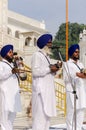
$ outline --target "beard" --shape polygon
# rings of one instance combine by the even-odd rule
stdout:
[[[6,56],[5,58],[10,64],[13,60],[13,58],[12,58],[7,55]]]
[[[77,57],[73,57],[74,62],[75,61],[79,60],[79,56]]]
[[[51,48],[50,48],[47,46],[46,45],[43,49],[46,54],[51,55],[52,55]]]

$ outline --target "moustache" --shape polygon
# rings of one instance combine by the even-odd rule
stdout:
[[[52,49],[57,49],[64,48],[64,46],[54,46],[56,45],[49,47]]]

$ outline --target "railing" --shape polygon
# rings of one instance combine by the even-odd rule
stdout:
[[[57,109],[60,109],[63,113],[65,117],[66,114],[66,98],[65,87],[61,84],[55,81],[56,91],[56,105]]]
[[[63,85],[59,83],[57,82],[59,81],[55,81],[55,83],[56,89],[55,87],[56,91],[55,89],[56,93],[56,105],[57,109],[58,109],[62,112],[65,117],[66,113],[66,98],[65,89],[64,85]],[[32,86],[32,76],[30,72],[28,72],[27,73],[27,80],[25,81],[20,81],[20,87],[25,91],[29,91],[27,92],[32,93],[31,84]],[[25,65],[25,70],[29,70],[30,71],[30,68],[26,66]]]

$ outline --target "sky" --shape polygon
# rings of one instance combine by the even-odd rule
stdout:
[[[66,0],[8,0],[8,9],[10,10],[18,13],[28,17],[31,18],[32,18],[39,21],[43,21],[43,20],[45,21],[46,29],[54,36],[55,36],[57,31],[58,31],[59,27],[61,24],[66,22]],[[86,24],[86,0],[68,0],[68,21],[72,23],[76,22],[80,24]]]

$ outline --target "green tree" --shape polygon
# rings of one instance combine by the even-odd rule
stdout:
[[[64,48],[59,48],[58,50],[56,49],[51,50],[53,51],[53,58],[55,59],[59,59],[58,52],[59,51],[60,51],[64,60],[65,60],[66,57],[65,56],[66,52],[65,54],[66,48],[66,23],[62,23],[59,27],[59,29],[55,36],[53,43],[53,45],[57,46],[61,46]],[[69,46],[68,47],[73,44],[78,43],[79,43],[79,36],[80,32],[82,32],[84,28],[85,26],[86,28],[86,25],[83,24],[73,23],[68,22],[68,40]]]

